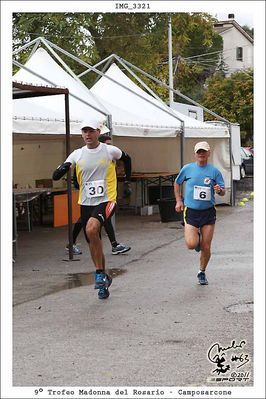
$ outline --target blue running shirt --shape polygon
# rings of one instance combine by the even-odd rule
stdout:
[[[196,163],[191,163],[184,166],[181,170],[176,179],[176,183],[180,185],[186,183],[184,199],[184,203],[187,207],[200,210],[209,208],[215,205],[215,194],[213,186],[218,183],[223,189],[225,187],[224,180],[220,171],[215,167],[211,164],[200,166]]]

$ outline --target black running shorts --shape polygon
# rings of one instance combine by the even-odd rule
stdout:
[[[107,219],[111,218],[115,212],[116,204],[115,202],[104,202],[100,204],[95,206],[91,206],[81,205],[81,218],[84,229],[90,217],[94,217],[95,218],[103,225]]]
[[[213,207],[203,210],[196,210],[191,208],[185,207],[183,212],[184,222],[186,224],[192,225],[193,226],[199,228],[205,225],[210,225],[215,224],[216,218],[216,211],[215,207]]]

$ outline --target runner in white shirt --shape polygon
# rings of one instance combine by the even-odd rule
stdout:
[[[103,299],[108,298],[109,294],[108,288],[111,284],[112,280],[105,271],[105,260],[102,247],[101,234],[101,228],[107,219],[111,218],[115,211],[117,192],[117,182],[115,166],[115,161],[122,158],[122,151],[118,148],[114,146],[100,143],[98,139],[100,134],[99,124],[96,120],[82,123],[82,136],[86,145],[74,151],[70,154],[62,165],[57,168],[53,175],[53,180],[59,180],[69,169],[72,166],[76,167],[77,178],[79,185],[79,197],[78,202],[81,207],[81,217],[85,234],[89,244],[92,259],[96,267],[95,282],[95,288],[100,290],[98,292],[98,298]]]

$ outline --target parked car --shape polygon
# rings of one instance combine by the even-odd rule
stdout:
[[[254,157],[254,148],[250,146],[251,147],[244,147],[244,148],[249,150],[252,154]]]
[[[243,178],[247,175],[253,175],[253,162],[254,158],[253,153],[249,148],[242,147],[240,148],[241,154],[241,161],[240,172],[241,178]]]

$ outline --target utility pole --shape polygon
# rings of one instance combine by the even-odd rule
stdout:
[[[171,15],[169,15],[168,26],[168,54],[169,74],[169,104],[170,108],[173,108],[173,101],[174,103],[173,95],[173,91],[170,89],[173,89],[173,66],[172,47],[172,26]]]

